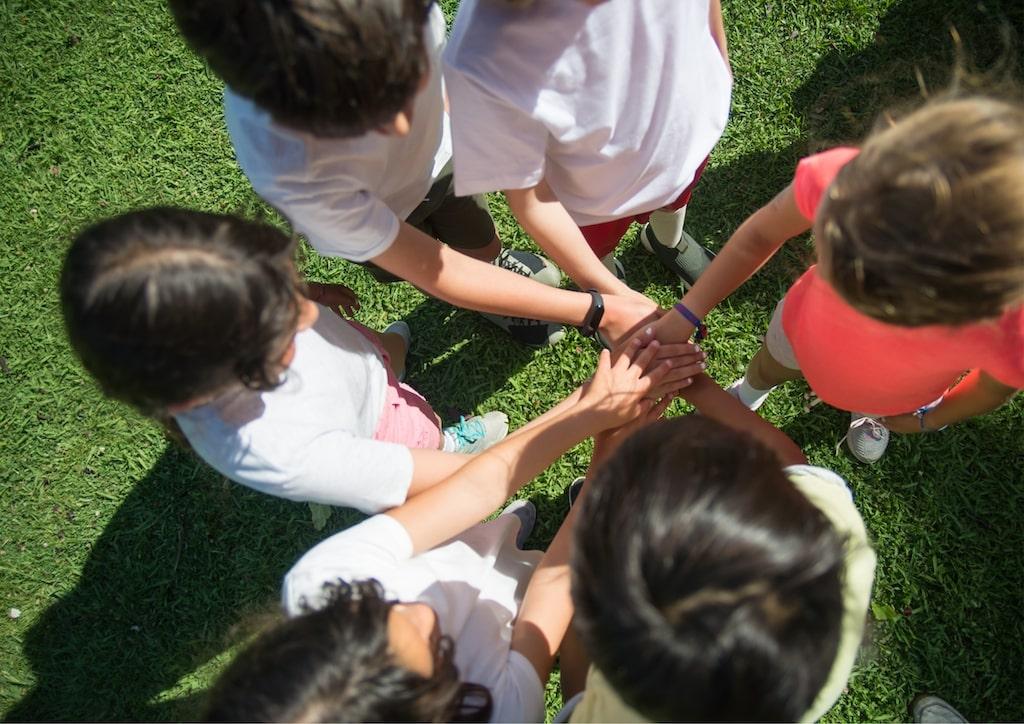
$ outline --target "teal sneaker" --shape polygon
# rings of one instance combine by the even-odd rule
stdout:
[[[443,429],[444,451],[468,454],[478,453],[493,445],[506,437],[508,433],[508,419],[504,412],[492,411],[480,416],[474,416],[469,418],[461,417],[459,422]]]

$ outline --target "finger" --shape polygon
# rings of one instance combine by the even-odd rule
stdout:
[[[661,344],[656,340],[650,339],[647,343],[634,357],[633,364],[638,370],[640,375],[654,368],[658,367],[660,363],[656,361]]]
[[[615,358],[613,365],[617,371],[624,371],[630,367],[643,348],[647,341],[644,335],[639,335],[631,338],[622,346]]]
[[[673,399],[681,390],[683,390],[692,384],[692,378],[688,378],[669,382],[662,382],[655,386],[648,394],[650,397],[663,397],[668,396]]]
[[[655,404],[651,408],[646,414],[645,417],[646,422],[650,423],[655,421],[661,417],[675,398],[670,394],[666,394]]]
[[[690,364],[677,366],[673,365],[662,380],[662,384],[691,378],[700,374],[705,371],[707,365],[703,361]]]
[[[701,348],[699,344],[683,343],[663,343],[658,357],[663,359],[686,358],[691,358],[706,359],[706,351]]]

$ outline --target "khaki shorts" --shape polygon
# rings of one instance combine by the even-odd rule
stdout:
[[[777,303],[764,339],[764,344],[769,354],[781,365],[793,370],[800,370],[800,366],[793,351],[792,347],[785,333],[782,322],[785,297]]]
[[[423,232],[455,249],[478,249],[486,247],[496,236],[496,230],[488,209],[486,198],[483,194],[465,197],[455,196],[454,191],[452,160],[449,160],[429,190],[425,198],[407,217],[406,222]],[[368,270],[378,281],[393,282],[402,280],[371,263],[364,263]]]

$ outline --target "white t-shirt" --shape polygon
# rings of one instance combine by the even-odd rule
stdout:
[[[402,221],[422,202],[433,181],[451,157],[450,129],[444,109],[440,55],[445,39],[445,23],[440,9],[435,5],[425,26],[425,41],[430,60],[428,84],[415,98],[411,130],[407,136],[386,135],[373,131],[354,138],[323,138],[282,126],[252,102],[226,88],[224,98],[226,122],[239,164],[260,196],[284,214],[318,252],[360,262],[376,257],[391,247]]]
[[[451,107],[457,195],[534,187],[543,177],[578,225],[590,225],[654,210],[673,202],[692,181],[699,165],[717,143],[727,121],[732,78],[710,32],[708,0],[610,0],[594,5],[580,0],[538,1],[521,8],[503,0],[463,0],[444,56],[446,81]]]
[[[454,660],[462,680],[486,686],[494,701],[491,721],[544,721],[544,686],[526,657],[510,649],[512,627],[528,582],[542,554],[537,551],[519,551],[514,544],[517,519],[509,514],[476,526],[433,549],[413,556],[411,539],[403,526],[388,515],[378,515],[331,537],[307,552],[285,577],[282,594],[284,608],[290,616],[303,612],[303,601],[314,609],[323,606],[323,584],[331,582],[377,579],[389,597],[402,602],[424,602],[437,613],[440,632],[454,640]]]
[[[271,391],[261,392],[240,388],[224,394],[212,402],[174,416],[197,455],[224,475],[253,489],[283,498],[357,508],[366,512],[378,512],[405,502],[414,467],[409,449],[402,445],[373,439],[387,396],[388,375],[377,350],[359,331],[322,306],[316,324],[296,335],[294,360],[284,374],[284,383]]]

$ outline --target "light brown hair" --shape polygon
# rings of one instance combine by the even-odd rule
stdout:
[[[899,121],[886,118],[864,144],[860,154],[843,167],[829,187],[818,212],[816,232],[823,263],[821,272],[844,300],[862,313],[886,323],[912,327],[934,324],[959,325],[998,317],[1006,310],[1024,302],[1024,107],[1019,103],[981,96],[936,98]]]

